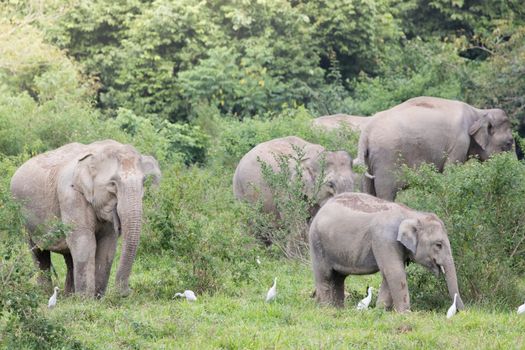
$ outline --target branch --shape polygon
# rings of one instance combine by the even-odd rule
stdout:
[[[494,55],[495,53],[489,49],[483,46],[473,46],[468,49],[479,49],[490,54],[490,55]]]

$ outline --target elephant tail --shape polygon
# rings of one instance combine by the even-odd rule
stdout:
[[[374,181],[375,177],[368,165],[369,161],[369,139],[368,135],[367,128],[361,132],[358,145],[358,157],[354,160],[353,165],[360,165],[366,167],[364,175],[362,179],[362,192],[368,193],[372,195],[376,195]]]
[[[363,130],[360,135],[359,141],[358,144],[358,151],[356,159],[354,159],[353,164],[354,165],[366,165],[366,159],[368,156],[368,133],[364,130]]]
[[[368,134],[364,129],[361,133],[359,140],[358,147],[358,153],[357,158],[353,160],[353,166],[363,166],[367,167],[367,168],[364,174],[366,178],[373,179],[374,179],[374,175],[370,173],[367,165],[368,161],[369,150],[368,149]]]

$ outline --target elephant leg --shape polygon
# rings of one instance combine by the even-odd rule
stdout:
[[[32,240],[29,241],[30,245],[33,259],[37,268],[41,271],[37,278],[38,284],[44,287],[46,291],[50,292],[53,288],[52,284],[51,271],[51,255],[50,251],[46,250],[42,250],[37,247]]]
[[[96,267],[95,270],[95,280],[96,296],[99,297],[103,296],[106,290],[113,261],[115,254],[118,235],[114,230],[112,225],[109,223],[105,223],[97,234],[97,244],[95,260]]]
[[[313,266],[316,289],[315,293],[316,301],[321,304],[332,304],[332,291],[331,274],[329,269],[323,267],[323,263],[315,263],[315,257],[313,257],[314,261],[314,266]]]
[[[382,171],[375,175],[374,184],[375,193],[378,198],[380,198],[391,201],[394,201],[397,191],[398,186],[395,174],[390,174]]]
[[[64,294],[67,295],[73,293],[74,293],[74,269],[73,260],[71,254],[67,253],[63,255],[66,264],[67,270],[66,277],[64,290]]]
[[[408,287],[405,270],[402,267],[400,271],[395,265],[394,267],[389,269],[391,271],[385,271],[384,276],[386,277],[388,288],[390,292],[392,298],[394,310],[398,312],[402,313],[410,310],[410,302],[408,290]]]
[[[315,295],[318,302],[322,304],[328,304],[339,307],[343,307],[344,303],[344,281],[345,277],[333,271],[315,271],[316,286],[316,290]]]
[[[75,230],[68,236],[66,240],[71,252],[74,267],[73,272],[73,276],[75,293],[79,293],[92,298],[95,294],[95,262],[96,244],[95,235],[91,232],[87,230]]]
[[[385,282],[380,286],[382,290],[384,286],[389,291],[395,311],[402,313],[410,310],[410,302],[405,268],[403,254],[397,245],[393,245],[388,242],[381,241],[377,242],[373,242],[372,249],[382,275]]]
[[[387,310],[391,310],[393,305],[393,301],[386,279],[386,278],[383,274],[383,277],[378,296],[376,304],[376,307],[383,308]]]
[[[344,305],[344,283],[346,276],[343,275],[334,271],[333,274],[333,287],[332,292],[333,290],[332,300],[334,300],[334,305],[337,307],[341,307],[341,309]]]

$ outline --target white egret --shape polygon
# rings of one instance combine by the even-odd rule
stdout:
[[[260,265],[261,263],[260,258],[259,260],[259,256],[257,256],[256,259],[257,264]]]
[[[276,288],[276,282],[277,278],[274,278],[274,282],[271,288],[268,290],[266,298],[266,302],[269,302],[276,298],[277,293]]]
[[[48,308],[52,309],[53,308],[56,306],[57,301],[57,297],[59,288],[58,287],[54,287],[54,292],[50,298],[49,299],[48,304]]]
[[[517,313],[520,314],[524,313],[525,311],[525,303],[521,305],[518,308]]]
[[[453,303],[449,308],[447,312],[447,319],[449,319],[455,315],[457,311],[457,305],[456,307],[457,299],[457,293],[454,294],[454,299]]]
[[[195,301],[197,300],[196,296],[194,292],[190,290],[186,290],[182,293],[177,293],[176,292],[175,297],[184,297],[189,301]]]
[[[368,295],[357,304],[357,309],[359,310],[363,310],[367,309],[371,301],[372,297],[372,287],[368,287],[367,294]]]

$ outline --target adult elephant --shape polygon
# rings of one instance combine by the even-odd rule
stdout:
[[[509,119],[502,109],[479,109],[462,102],[432,97],[416,97],[385,111],[377,113],[360,135],[357,163],[365,164],[368,169],[367,176],[363,178],[365,191],[383,199],[394,200],[397,192],[405,185],[399,180],[397,171],[403,163],[414,168],[424,162],[434,164],[438,171],[442,172],[445,165],[458,162],[463,163],[472,155],[484,161],[496,153],[511,150],[514,144]]]
[[[23,164],[15,173],[11,180],[11,193],[21,204],[25,217],[34,259],[40,269],[44,271],[44,276],[39,281],[50,286],[51,252],[63,254],[67,267],[65,293],[73,292],[89,296],[102,296],[106,289],[119,235],[123,233],[123,244],[119,267],[116,276],[116,283],[122,296],[130,293],[128,282],[140,236],[142,215],[142,199],[144,191],[144,181],[147,175],[152,175],[157,183],[161,175],[158,163],[153,157],[142,155],[131,145],[125,145],[112,140],[106,140],[88,144],[72,143],[34,157]],[[62,230],[64,234],[57,234]]]
[[[337,130],[342,127],[347,127],[351,130],[357,132],[361,132],[369,123],[374,117],[355,116],[353,115],[341,114],[332,115],[324,116],[313,119],[312,124],[315,127],[329,131]]]
[[[236,169],[233,179],[233,192],[237,199],[255,203],[262,199],[262,207],[265,212],[274,214],[280,219],[280,214],[273,197],[272,190],[263,175],[263,164],[267,165],[275,172],[281,171],[280,164],[281,159],[285,160],[290,172],[290,180],[300,178],[303,183],[304,196],[313,204],[309,209],[311,216],[314,216],[319,207],[335,194],[353,190],[354,184],[353,180],[354,176],[352,169],[352,159],[348,153],[344,151],[328,152],[320,145],[310,143],[298,137],[290,136],[272,140],[259,144],[242,157]],[[300,171],[299,175],[296,170]]]
[[[410,303],[405,266],[408,261],[415,261],[428,269],[437,276],[444,273],[450,297],[454,299],[454,293],[458,294],[457,306],[460,310],[464,307],[459,293],[455,267],[447,232],[442,221],[435,214],[416,211],[397,203],[390,202],[362,193],[344,193],[336,196],[325,204],[314,219],[310,228],[309,239],[316,289],[316,297],[319,302],[342,307],[344,302],[344,281],[347,275],[371,274],[380,271],[383,277],[377,301],[377,306],[389,309],[393,307],[398,313],[410,310]]]

